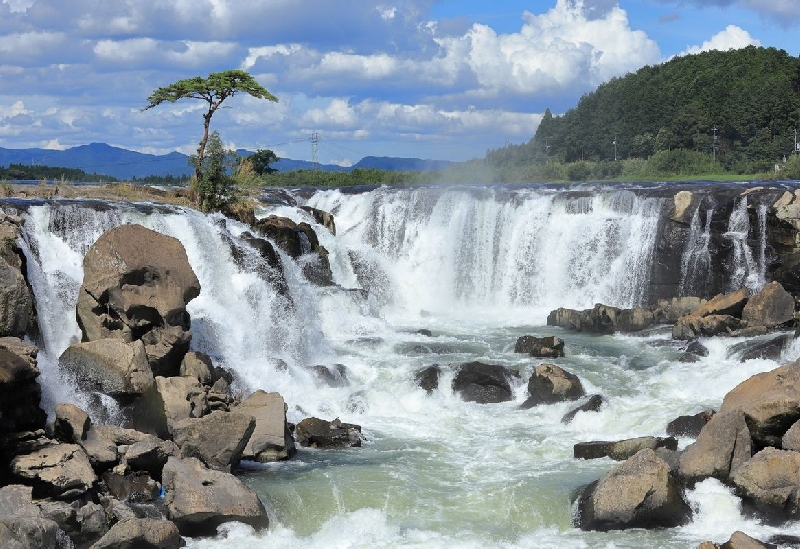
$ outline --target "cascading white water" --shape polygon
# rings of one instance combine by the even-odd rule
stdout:
[[[691,548],[707,538],[722,542],[737,528],[765,538],[776,530],[742,517],[738,499],[725,487],[708,480],[687,494],[696,514],[691,524],[676,529],[603,533],[579,531],[571,526],[571,504],[577,491],[615,465],[608,460],[586,461],[572,459],[572,445],[581,441],[664,434],[665,424],[676,416],[718,406],[725,393],[748,376],[776,367],[773,360],[738,361],[741,338],[704,341],[711,354],[692,365],[680,362],[681,349],[665,331],[638,337],[575,334],[543,326],[544,312],[559,306],[586,308],[598,301],[623,306],[642,303],[649,280],[663,200],[624,190],[589,193],[476,187],[461,189],[379,189],[354,195],[331,190],[316,192],[307,203],[335,214],[338,235],[332,235],[299,207],[265,207],[263,214],[275,213],[311,223],[327,250],[337,287],[319,288],[304,281],[299,264],[282,254],[291,303],[260,276],[260,257],[240,239],[244,225],[180,208],[119,205],[99,209],[77,203],[28,206],[23,245],[42,327],[41,368],[49,405],[76,397],[74,389],[58,385],[57,356],[79,336],[74,310],[85,251],[105,230],[123,223],[138,223],[180,239],[202,286],[201,295],[190,303],[194,349],[209,352],[217,363],[233,370],[241,388],[280,391],[288,403],[291,422],[313,415],[362,424],[367,439],[362,448],[334,451],[303,450],[290,462],[261,466],[250,464],[246,479],[264,498],[271,517],[270,531],[259,533],[238,525],[223,526],[219,538],[189,541],[189,547],[237,549],[284,547],[617,547]],[[538,361],[512,351],[517,336],[530,333],[564,337],[568,355],[557,362],[580,377],[588,393],[602,393],[608,402],[598,413],[579,413],[568,426],[560,422],[574,402],[519,410],[526,393],[525,383]],[[520,373],[511,402],[488,406],[464,402],[450,388],[456,366],[471,359],[500,364]],[[306,365],[345,363],[349,383],[342,388],[317,385]],[[439,388],[428,395],[414,384],[414,372],[434,362],[443,366]],[[696,246],[702,256],[702,229],[698,218]],[[790,348],[782,359],[796,359],[800,348]],[[784,527],[786,533],[800,534],[800,524]],[[420,326],[433,330],[431,337],[415,333]],[[243,247],[236,261],[230,245]]]
[[[727,231],[723,236],[729,238],[733,245],[733,261],[735,268],[730,281],[729,288],[730,292],[744,286],[753,293],[761,289],[765,283],[766,216],[766,205],[760,205],[758,209],[759,227],[759,249],[755,256],[747,242],[750,229],[750,224],[748,212],[748,202],[746,194],[738,200],[731,214]]]
[[[367,287],[379,285],[367,279],[375,273],[389,281],[394,308],[410,316],[425,311],[464,317],[502,312],[508,321],[515,310],[529,322],[532,310],[540,316],[557,307],[588,308],[599,302],[628,308],[643,303],[647,289],[662,199],[645,197],[623,190],[580,195],[532,189],[513,190],[484,188],[427,188],[408,190],[381,188],[355,196],[335,191],[318,192],[309,201],[309,205],[334,213],[339,231],[338,245],[330,250],[336,261],[347,255],[356,256],[356,272],[360,263],[372,266],[360,281]]]
[[[681,276],[679,288],[680,295],[705,295],[707,279],[710,273],[711,257],[709,251],[709,244],[711,237],[711,225],[714,209],[710,207],[705,213],[705,222],[701,227],[700,214],[700,207],[694,212],[690,225],[690,232],[682,258],[681,267]]]

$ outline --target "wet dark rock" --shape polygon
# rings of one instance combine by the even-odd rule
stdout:
[[[528,354],[533,357],[544,358],[558,358],[564,356],[564,346],[565,342],[560,338],[553,336],[538,337],[529,335],[519,337],[516,343],[514,352]]]
[[[512,393],[509,380],[512,376],[510,372],[502,366],[486,364],[479,362],[471,362],[462,365],[458,370],[452,382],[452,390],[459,394],[464,401],[482,403],[498,403],[512,400]]]
[[[426,337],[432,337],[432,333],[431,330],[427,329],[420,329],[415,332],[415,334],[420,335],[422,335]]]
[[[669,422],[666,427],[666,432],[669,436],[678,437],[685,437],[696,438],[702,429],[714,414],[714,410],[707,410],[693,415],[687,415],[681,416]]]
[[[706,357],[710,354],[708,350],[698,339],[694,339],[689,341],[688,345],[686,347],[685,351],[699,357]]]
[[[349,385],[347,368],[342,364],[336,364],[331,367],[329,367],[322,365],[314,365],[309,368],[318,382],[321,384],[333,387],[343,387]]]
[[[595,459],[608,457],[617,461],[622,461],[631,457],[643,449],[648,448],[654,450],[658,448],[664,448],[672,450],[677,450],[677,439],[670,437],[659,437],[648,436],[616,441],[599,441],[583,442],[575,444],[573,450],[575,459]]]
[[[361,429],[359,425],[341,422],[338,418],[333,421],[329,421],[313,417],[302,420],[297,425],[295,431],[298,444],[304,447],[325,448],[348,447],[361,447]]]
[[[547,319],[547,326],[557,326],[574,331],[602,334],[612,334],[617,330],[616,325],[617,317],[620,313],[620,309],[600,304],[596,304],[594,308],[581,311],[573,310],[564,308],[560,308],[550,312]]]
[[[764,359],[779,360],[784,349],[793,339],[793,336],[787,334],[774,337],[766,341],[759,342],[749,347],[742,355],[740,360],[743,362],[747,360],[758,359]]]
[[[561,420],[562,423],[567,424],[571,423],[572,421],[579,412],[598,412],[607,400],[601,395],[595,394],[589,396],[587,401],[583,404],[573,409],[563,416]]]
[[[437,363],[417,371],[414,376],[415,383],[429,394],[438,389],[440,376],[441,376],[441,368]]]
[[[308,206],[300,206],[301,209],[311,214],[316,222],[326,228],[335,236],[336,234],[336,230],[334,216],[328,212]]]

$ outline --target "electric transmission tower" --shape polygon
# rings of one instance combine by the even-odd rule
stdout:
[[[312,170],[316,171],[319,170],[318,151],[318,147],[319,137],[317,132],[313,132],[311,135],[311,154]]]

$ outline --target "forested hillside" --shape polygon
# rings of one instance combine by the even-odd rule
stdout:
[[[582,160],[607,161],[633,158],[647,158],[660,151],[681,149],[708,154],[725,169],[740,173],[754,173],[769,169],[795,149],[795,128],[800,129],[800,60],[781,50],[751,46],[740,50],[714,51],[675,58],[661,65],[644,67],[635,73],[612,80],[582,98],[576,107],[561,116],[554,116],[547,111],[533,139],[526,144],[489,151],[486,160],[493,165],[527,165],[552,160],[571,162]]]

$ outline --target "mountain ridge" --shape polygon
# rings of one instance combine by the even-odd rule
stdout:
[[[60,150],[34,148],[20,149],[0,148],[0,166],[7,166],[11,164],[27,164],[80,169],[90,174],[101,174],[123,180],[153,176],[174,176],[191,175],[193,170],[188,161],[188,156],[175,151],[164,155],[156,155],[134,151],[102,143],[91,143]],[[455,163],[450,161],[409,158],[366,156],[354,165],[347,167],[330,164],[319,164],[318,169],[325,171],[339,171],[346,172],[361,168],[366,169],[370,168],[397,171],[425,171],[441,169]],[[303,169],[313,169],[313,164],[308,161],[281,158],[271,166],[282,172]],[[238,154],[245,156],[252,154],[252,151],[240,150]]]

